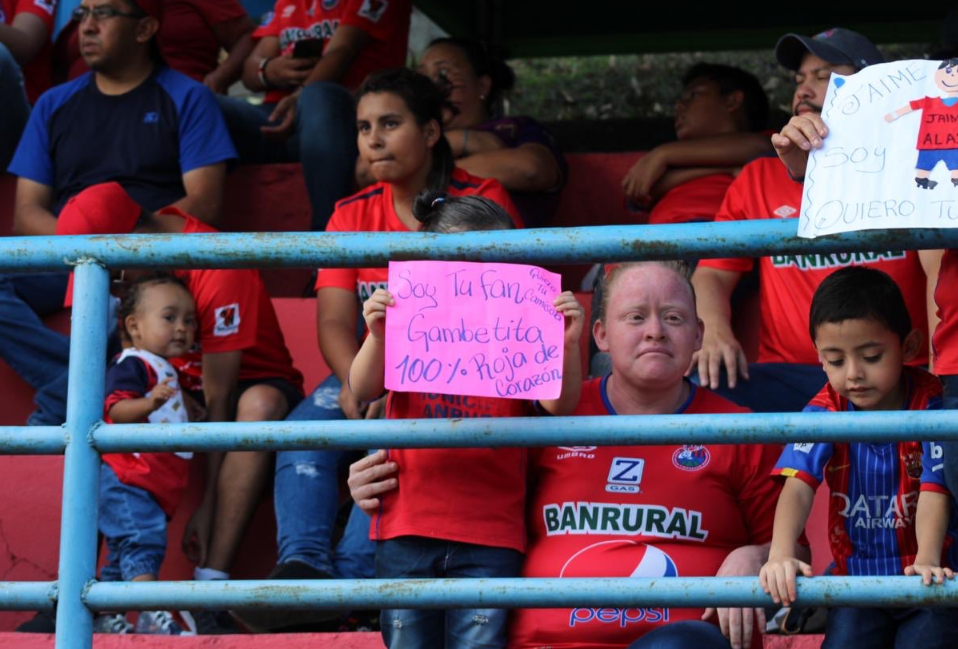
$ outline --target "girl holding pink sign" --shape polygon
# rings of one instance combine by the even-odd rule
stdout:
[[[395,462],[402,482],[383,496],[373,516],[371,535],[376,541],[376,578],[514,577],[520,574],[526,542],[524,522],[527,454],[525,448],[467,448],[463,449],[395,449],[385,452],[390,462]],[[384,610],[380,617],[384,641],[389,649],[481,647],[505,647],[508,611],[501,609],[466,609],[462,610]],[[395,419],[455,417],[517,417],[535,414],[531,402],[519,399],[391,391],[386,401],[386,418]],[[510,228],[509,215],[492,201],[477,197],[458,198],[426,192],[417,199],[412,212],[423,222],[422,231],[443,233]],[[385,288],[378,288],[364,304],[363,313],[369,332],[350,368],[348,386],[355,398],[365,403],[379,398],[384,393],[386,316],[395,299]],[[579,346],[584,312],[572,292],[559,293],[552,305],[565,319],[562,386],[558,399],[539,401],[538,406],[553,415],[570,414],[578,403],[581,386]]]

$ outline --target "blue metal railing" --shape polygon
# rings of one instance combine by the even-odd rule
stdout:
[[[108,267],[190,268],[382,266],[390,259],[457,259],[533,263],[807,254],[958,247],[958,229],[858,232],[810,240],[795,238],[795,219],[682,226],[613,226],[449,235],[361,233],[154,235],[7,238],[0,240],[0,271],[76,269],[67,418],[65,427],[0,427],[0,453],[43,454],[66,453],[58,582],[0,582],[0,610],[48,610],[56,605],[58,649],[92,648],[92,613],[99,610],[281,608],[667,606],[763,605],[769,602],[754,578],[579,579],[528,579],[268,581],[99,583],[95,581],[97,495],[100,453],[121,451],[254,450],[325,448],[527,446],[589,444],[599,445],[857,440],[958,440],[958,411],[932,412],[643,416],[551,418],[547,428],[535,419],[224,423],[173,425],[103,425],[100,421],[104,389]],[[916,577],[833,577],[799,580],[800,599],[806,605],[899,606],[958,604],[958,583],[925,588]]]

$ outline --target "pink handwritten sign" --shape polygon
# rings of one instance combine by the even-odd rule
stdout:
[[[552,305],[560,290],[560,275],[527,265],[463,262],[415,261],[411,262],[390,262],[388,285],[396,304],[386,310],[385,387],[389,390],[526,399],[554,399],[560,395],[563,363],[564,318]]]

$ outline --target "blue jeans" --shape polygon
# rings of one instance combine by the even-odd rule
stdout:
[[[713,392],[741,406],[747,407],[756,412],[800,412],[807,404],[827,383],[827,376],[819,365],[811,365],[787,363],[749,363],[749,380],[745,380],[740,377],[734,390],[728,387],[726,370],[723,365],[720,386]],[[691,376],[693,383],[700,384],[697,372]]]
[[[718,627],[706,622],[693,620],[673,623],[656,629],[644,635],[639,639],[630,644],[626,649],[730,649],[731,645],[728,639],[724,637]]]
[[[378,542],[376,549],[376,578],[483,578],[516,577],[520,574],[523,558],[521,553],[513,549],[484,546],[422,537],[408,536]],[[383,638],[388,649],[498,649],[505,646],[508,613],[507,609],[467,609],[433,610],[389,609],[381,611],[380,619]]]
[[[298,98],[296,110],[295,134],[286,142],[264,135],[260,128],[269,123],[267,119],[277,104],[254,105],[229,97],[217,96],[228,128],[241,160],[247,163],[267,163],[300,161],[312,208],[312,231],[323,231],[332,213],[336,202],[354,190],[355,162],[358,154],[354,104],[352,94],[338,83],[316,82],[303,88]]]
[[[0,103],[0,174],[5,173],[18,144],[20,137],[29,117],[30,107],[24,88],[24,82],[21,69],[6,46],[0,43],[0,95],[3,99]]]
[[[101,570],[101,581],[128,581],[137,576],[145,574],[157,575],[164,558],[167,539],[167,526],[166,515],[153,496],[143,489],[122,483],[109,465],[102,463],[100,473],[98,528],[106,539],[109,551],[108,562]]]
[[[69,338],[46,327],[40,318],[63,309],[68,273],[10,273],[0,275],[0,357],[36,391],[35,400],[37,409],[26,422],[32,425],[59,425],[65,422],[69,355]]]
[[[958,440],[948,442],[940,442],[944,450],[944,457],[945,465],[944,469],[946,482],[953,495],[958,499]],[[943,385],[943,408],[948,409],[958,409],[958,375],[946,375],[940,377]]]
[[[829,610],[822,649],[953,649],[958,646],[958,621],[953,608],[834,608]]]
[[[339,470],[364,454],[360,451],[308,451],[279,451],[276,458],[274,494],[279,562],[298,560],[338,578],[369,578],[373,577],[375,545],[369,538],[370,518],[357,507],[353,506],[342,538],[334,551],[332,541],[340,501],[339,484]],[[334,374],[321,384],[287,416],[287,421],[320,420],[341,420],[345,417],[336,400],[342,385]]]

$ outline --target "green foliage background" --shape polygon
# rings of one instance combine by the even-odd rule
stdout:
[[[703,61],[737,66],[754,74],[761,80],[773,106],[789,114],[794,86],[793,75],[778,65],[772,50],[753,51],[630,55],[509,60],[517,76],[516,86],[507,98],[507,114],[534,116],[541,121],[587,120],[661,117],[671,115],[673,102],[681,90],[680,80],[685,70],[695,63]],[[887,60],[924,58],[923,46],[909,44],[881,46]]]

